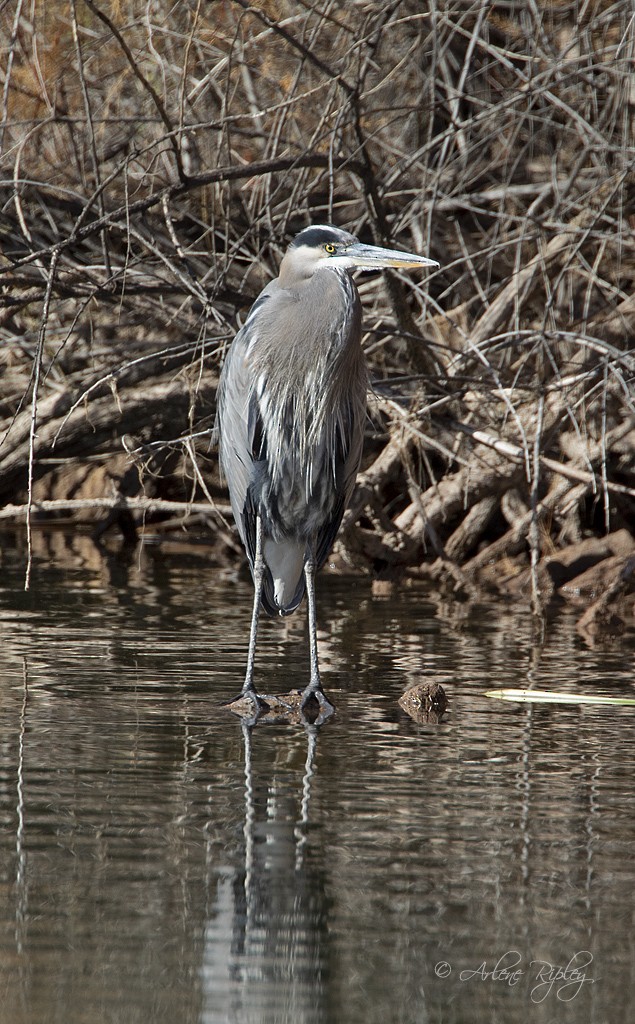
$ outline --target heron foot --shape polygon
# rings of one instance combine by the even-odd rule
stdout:
[[[247,686],[237,696],[223,703],[222,706],[228,707],[243,718],[249,709],[251,713],[248,720],[254,724],[264,715],[271,711],[279,713],[281,708],[285,711],[293,711],[293,706],[279,696],[258,693],[253,686]]]
[[[320,725],[335,712],[335,706],[329,701],[324,692],[320,683],[316,684],[312,681],[302,693],[300,703],[300,710],[304,714],[313,701],[317,702],[319,714],[314,724]]]
[[[247,702],[251,703],[254,713],[261,714],[269,710],[269,703],[264,695],[259,695],[253,687],[245,687],[239,694],[227,701],[223,702],[222,706],[242,705]]]

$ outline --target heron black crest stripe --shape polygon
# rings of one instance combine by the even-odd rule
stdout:
[[[327,243],[333,243],[338,245],[347,244],[353,241],[353,237],[347,232],[333,226],[326,225],[322,226],[315,226],[307,228],[300,232],[293,240],[291,244],[291,248],[297,248],[301,246],[306,246],[312,248],[316,248]]]

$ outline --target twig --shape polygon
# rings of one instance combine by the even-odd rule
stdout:
[[[530,550],[531,587],[532,597],[532,608],[535,615],[540,615],[542,608],[542,602],[537,570],[540,557],[540,537],[537,513],[539,494],[541,461],[540,454],[542,443],[542,437],[544,410],[544,394],[540,393],[536,415],[536,425],[533,449],[532,472],[530,499],[531,519],[528,532],[528,538]]]
[[[519,463],[524,463],[525,453],[520,447],[508,441],[496,437],[490,433],[458,421],[449,421],[452,427],[470,436],[473,440],[490,448],[512,461]],[[597,484],[594,474],[570,465],[562,463],[541,454],[539,458],[541,466],[567,479],[591,484],[595,492]],[[605,484],[606,490],[619,494],[635,497],[635,488],[606,479]],[[613,443],[633,429],[633,424],[627,422],[611,434]]]
[[[31,511],[33,500],[33,480],[35,457],[35,446],[38,396],[44,345],[49,315],[51,297],[57,264],[60,256],[60,249],[54,249],[50,260],[46,290],[44,299],[34,366],[34,372],[29,437],[28,478],[28,494],[26,523],[27,539],[27,560],[24,589],[28,590],[30,586],[32,563],[32,546]]]
[[[0,268],[0,275],[12,273],[18,268],[50,256],[54,248],[65,249],[98,233],[109,224],[147,212],[162,202],[164,198],[176,198],[208,185],[258,177],[277,173],[282,174],[305,168],[328,169],[332,159],[327,155],[304,153],[293,157],[280,157],[275,159],[258,161],[248,164],[222,166],[200,174],[191,176],[184,181],[163,187],[132,203],[128,203],[76,230],[68,238],[62,239],[52,245],[41,248],[13,261],[8,265]],[[358,163],[346,157],[332,158],[336,169],[346,169],[354,174],[365,173]],[[118,176],[121,171],[117,170],[112,177]]]
[[[99,191],[101,184],[100,164],[97,153],[91,105],[84,73],[84,66],[77,17],[76,0],[71,0],[73,38],[76,51],[78,72],[86,121],[89,129],[89,135],[91,158],[92,162],[95,188]],[[108,249],[106,231],[104,228],[101,233],[103,260],[109,277],[112,273],[110,262],[110,257]],[[103,196],[103,192],[100,191],[97,199],[100,216],[104,217],[106,213]]]
[[[8,101],[12,76],[12,70],[17,39],[24,0],[18,0],[14,15],[5,66],[2,99],[2,104],[0,120],[0,153],[3,153],[4,143],[4,136],[8,121],[7,113],[8,109]]]
[[[151,97],[168,134],[168,138],[174,154],[179,180],[184,183],[187,178],[183,168],[181,153],[174,130],[174,128],[161,99],[152,85],[140,70],[138,63],[121,33],[106,13],[96,6],[94,0],[84,0],[84,2],[95,15],[100,20],[106,25],[119,44],[125,55],[132,72]]]
[[[117,496],[112,498],[62,499],[52,499],[22,504],[9,504],[0,508],[0,520],[31,517],[33,513],[72,512],[91,510],[110,510],[118,508],[121,504],[121,498]],[[213,515],[221,517],[228,516],[231,511],[229,506],[210,505],[206,502],[182,502],[159,499],[126,497],[125,502],[126,509],[133,512],[148,513],[178,513],[185,518],[195,514]]]

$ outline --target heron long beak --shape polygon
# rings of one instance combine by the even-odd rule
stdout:
[[[342,254],[349,259],[357,267],[361,269],[406,268],[429,267],[439,267],[440,265],[437,261],[418,255],[355,242],[345,248]]]

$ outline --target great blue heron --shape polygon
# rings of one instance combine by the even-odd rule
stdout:
[[[219,384],[217,422],[221,466],[228,484],[233,514],[250,563],[255,589],[246,675],[241,695],[252,699],[257,714],[267,702],[254,687],[253,675],[260,604],[271,615],[293,613],[307,592],[310,653],[310,681],[302,692],[301,709],[314,697],[325,714],[333,709],[323,692],[318,667],[314,578],[327,559],[352,492],[362,452],[368,378],[361,342],[361,302],[350,273],[358,269],[434,267],[439,263],[424,257],[363,244],[354,235],[328,224],[306,228],[293,239],[281,263],[279,276],[261,292],[227,354]]]

